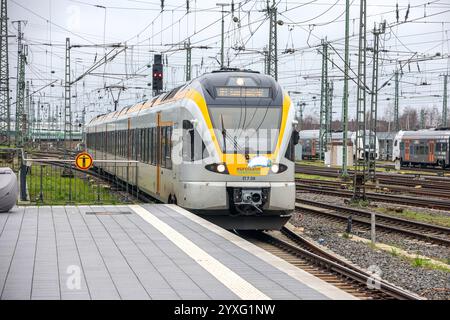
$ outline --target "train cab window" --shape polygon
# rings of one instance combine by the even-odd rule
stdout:
[[[295,161],[295,145],[298,144],[299,140],[299,135],[297,131],[295,130],[293,130],[286,152],[285,157],[290,160],[293,161]]]
[[[395,140],[394,143],[395,148],[398,144],[398,140]]]

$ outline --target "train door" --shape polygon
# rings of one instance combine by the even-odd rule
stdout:
[[[157,114],[157,128],[156,163],[157,170],[156,171],[156,191],[157,195],[161,197],[161,200],[167,200],[169,195],[172,191],[171,172],[172,167],[171,156],[171,141],[173,121],[163,121],[161,117],[161,113],[159,111]]]
[[[435,161],[435,141],[431,140],[430,140],[428,144],[429,148],[428,157],[428,162],[430,163],[434,163]]]
[[[315,139],[311,139],[311,150],[310,157],[316,157],[316,141]]]
[[[407,161],[410,161],[410,142],[409,140],[405,140],[404,144],[405,148],[405,159],[403,160]]]

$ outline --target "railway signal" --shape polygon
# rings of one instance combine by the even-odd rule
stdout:
[[[153,78],[152,84],[152,88],[156,95],[157,94],[163,89],[163,72],[162,55],[160,54],[155,54],[154,57],[154,62],[152,68],[152,80]]]

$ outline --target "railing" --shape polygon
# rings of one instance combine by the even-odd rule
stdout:
[[[139,190],[138,179],[139,169],[137,161],[100,160],[94,160],[94,166],[88,170],[79,170],[74,165],[74,160],[25,158],[23,155],[20,173],[20,199],[37,205],[94,204],[115,204],[136,202],[139,196]]]

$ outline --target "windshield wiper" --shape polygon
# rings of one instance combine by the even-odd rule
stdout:
[[[224,148],[223,149],[225,153],[226,151],[226,141],[227,133],[225,127],[224,129],[223,116],[221,113],[221,122],[222,132]]]

